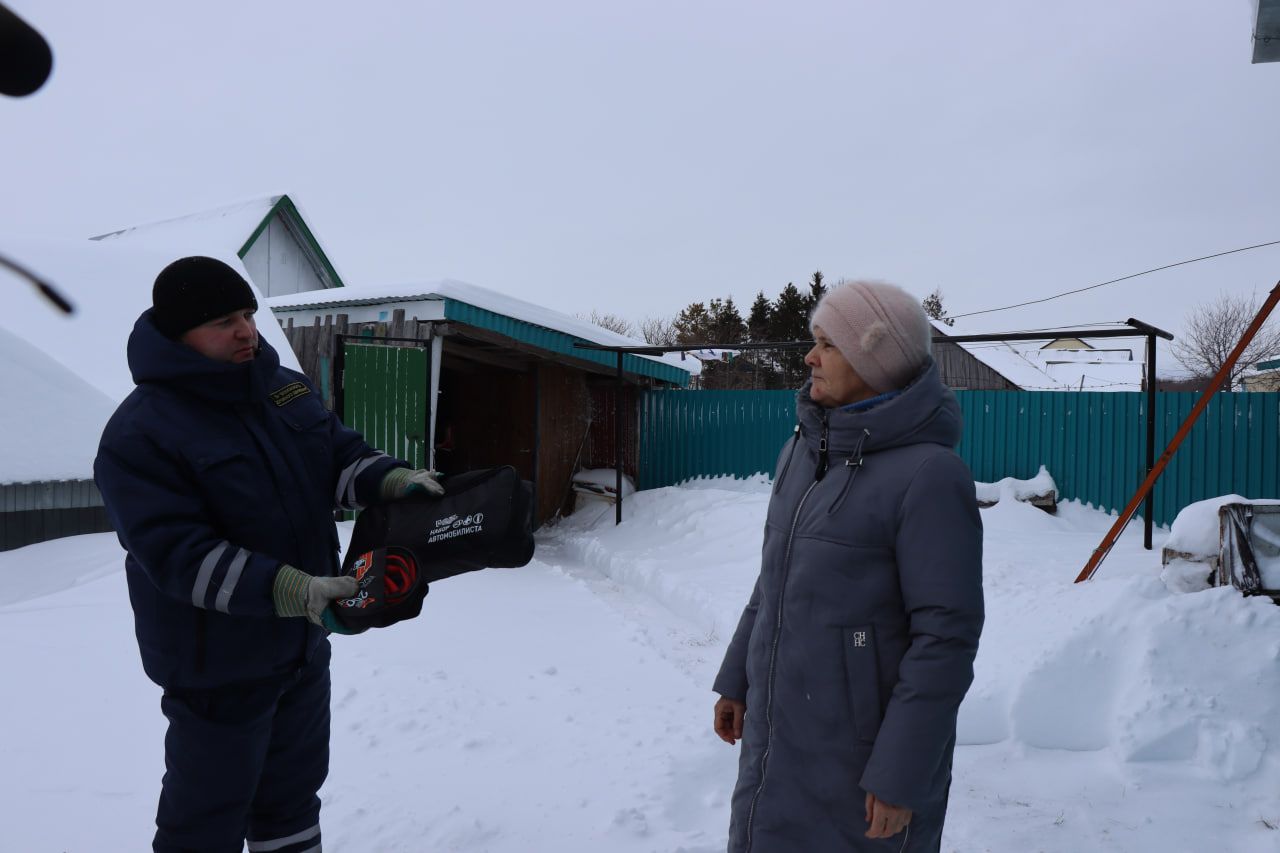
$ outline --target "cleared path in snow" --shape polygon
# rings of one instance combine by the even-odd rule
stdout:
[[[434,584],[419,620],[355,637],[334,637],[332,770],[322,794],[326,851],[357,853],[372,851],[683,851],[699,853],[722,850],[736,754],[708,731],[712,695],[660,652],[652,640],[661,608],[641,600],[626,615],[627,595],[602,579],[593,589],[580,577],[592,574],[581,566],[555,567],[556,547],[551,543],[524,569],[483,571]],[[8,817],[2,849],[29,851],[122,851],[148,848],[163,762],[159,691],[140,671],[118,545],[110,534],[63,540],[0,555],[0,579],[10,583],[33,571],[42,595],[0,607],[0,642],[6,650],[0,673],[7,687],[0,708],[0,800]]]

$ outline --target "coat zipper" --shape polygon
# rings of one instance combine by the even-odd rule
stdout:
[[[784,557],[783,574],[778,595],[774,635],[771,649],[765,708],[767,731],[765,748],[762,753],[760,765],[760,780],[752,799],[748,814],[746,832],[746,853],[750,853],[753,843],[752,829],[756,807],[764,786],[767,763],[771,746],[773,730],[772,703],[776,669],[776,660],[782,626],[785,587],[790,569],[790,560],[795,533],[803,506],[821,478],[817,478],[810,484],[797,506],[791,525]],[[825,444],[825,429],[823,445]]]
[[[794,429],[790,449],[779,473],[775,480],[774,487],[775,492],[780,489],[787,473],[795,453],[795,449],[799,441],[800,435],[800,425],[797,423]]]

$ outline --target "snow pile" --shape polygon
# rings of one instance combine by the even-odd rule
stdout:
[[[1001,479],[995,483],[975,482],[977,499],[981,504],[988,505],[994,504],[1002,500],[1026,501],[1034,498],[1057,494],[1056,483],[1045,466],[1041,465],[1036,476],[1027,480],[1021,480],[1010,477]]]
[[[483,571],[434,584],[420,619],[356,637],[334,639],[333,769],[323,791],[325,848],[334,851],[398,850],[712,853],[724,849],[737,754],[711,734],[712,679],[755,579],[770,484],[758,478],[706,480],[625,498],[622,524],[615,527],[613,508],[597,503],[540,533],[537,557],[526,569]],[[962,707],[945,850],[972,853],[1187,850],[1275,851],[1280,834],[1280,607],[1224,588],[1175,596],[1158,580],[1159,557],[1142,549],[1140,530],[1122,536],[1093,582],[1071,582],[1113,519],[1070,501],[1054,517],[1016,500],[983,510],[988,617],[971,692]],[[24,736],[0,741],[0,798],[25,820],[9,822],[5,841],[16,850],[126,850],[147,846],[163,762],[159,693],[141,674],[117,545],[109,534],[70,539],[0,554],[0,580],[20,592],[0,607],[0,645],[39,653],[7,655],[0,726]],[[110,697],[85,714],[85,696]]]
[[[1250,502],[1246,498],[1233,494],[1213,498],[1191,504],[1181,510],[1170,527],[1170,533],[1164,544],[1164,549],[1200,559],[1205,559],[1218,556],[1220,547],[1219,508],[1224,505]]]
[[[0,396],[6,403],[0,410],[0,433],[7,438],[0,446],[0,483],[17,483],[53,480],[84,479],[91,476],[100,434],[115,407],[115,402],[27,342],[0,327]]]

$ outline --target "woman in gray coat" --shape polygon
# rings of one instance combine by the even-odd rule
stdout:
[[[961,436],[961,413],[930,357],[931,328],[917,300],[893,285],[854,281],[830,290],[814,311],[811,324],[815,344],[805,358],[812,377],[799,392],[797,432],[781,451],[765,526],[761,572],[716,679],[715,733],[730,744],[742,739],[738,781],[733,794],[729,849],[735,853],[789,851],[938,851],[950,782],[958,707],[969,686],[983,618],[981,575],[982,530],[971,473],[953,449]]]

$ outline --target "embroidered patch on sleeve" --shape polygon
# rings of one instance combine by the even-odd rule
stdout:
[[[282,407],[298,399],[311,393],[310,389],[303,382],[297,381],[274,391],[270,392],[270,398],[277,407]]]

